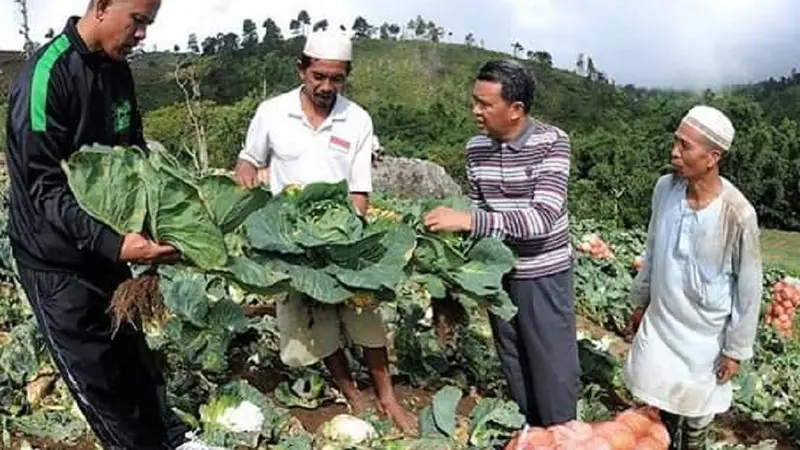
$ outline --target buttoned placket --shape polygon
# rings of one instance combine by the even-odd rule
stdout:
[[[312,152],[316,155],[322,157],[327,155],[328,146],[328,142],[321,142],[321,137],[329,128],[332,129],[333,121],[333,113],[329,114],[317,128],[314,128],[310,121],[304,112],[300,109],[299,114],[303,124],[310,134],[312,145]]]

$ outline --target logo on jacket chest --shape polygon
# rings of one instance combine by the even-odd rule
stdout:
[[[121,133],[129,130],[131,121],[131,104],[129,100],[125,99],[116,102],[112,108],[114,132],[117,133]]]

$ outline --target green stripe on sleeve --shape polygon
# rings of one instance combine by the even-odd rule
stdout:
[[[48,87],[51,73],[56,61],[68,48],[70,44],[66,35],[61,35],[47,49],[37,62],[34,70],[30,95],[30,118],[32,130],[42,132],[46,131],[47,123],[46,106],[47,108]]]

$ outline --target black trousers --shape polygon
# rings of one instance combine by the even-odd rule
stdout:
[[[525,416],[529,426],[548,426],[576,419],[580,385],[580,367],[578,353],[572,279],[572,269],[564,272],[535,279],[508,279],[504,281],[504,287],[519,310],[518,314],[509,323],[491,314],[490,319],[496,347],[511,394]]]
[[[96,436],[104,448],[112,450],[171,450],[183,443],[188,429],[165,404],[165,383],[142,334],[129,325],[122,326],[112,337],[111,321],[107,310],[115,288],[128,274],[117,274],[110,270],[103,274],[88,276],[67,273],[45,272],[19,267],[20,281],[35,314],[37,323],[60,374]]]

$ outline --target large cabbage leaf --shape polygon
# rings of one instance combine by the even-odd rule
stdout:
[[[151,232],[154,239],[171,243],[180,251],[181,255],[195,265],[203,269],[221,268],[227,264],[227,252],[223,233],[215,222],[197,187],[182,179],[165,167],[157,172],[157,195],[158,209],[149,213],[153,216],[153,228]]]
[[[344,245],[332,245],[326,249],[328,260],[332,263],[324,269],[336,277],[340,282],[349,287],[357,289],[378,290],[385,288],[393,290],[398,283],[404,279],[406,275],[404,269],[412,254],[416,244],[416,237],[410,228],[401,224],[393,230],[380,233],[372,234],[354,244]]]
[[[458,284],[461,288],[475,295],[481,296],[497,294],[502,284],[502,277],[515,267],[516,259],[511,250],[501,242],[495,239],[481,239],[475,243],[466,256],[468,262],[448,271],[454,282]]]
[[[248,190],[239,187],[234,180],[227,176],[221,175],[208,175],[201,178],[198,182],[200,193],[209,208],[216,223],[224,234],[232,232],[253,212],[263,207],[269,198],[268,192],[260,189]]]
[[[273,199],[262,208],[249,216],[245,222],[246,233],[249,246],[260,251],[284,254],[303,254],[304,250],[295,242],[292,222],[289,209],[284,207],[284,203],[277,199]]]
[[[337,304],[342,303],[352,296],[352,293],[344,287],[333,277],[322,270],[317,269],[306,264],[294,264],[278,261],[275,266],[281,271],[290,277],[292,290],[300,293],[314,300],[328,304]]]
[[[466,253],[452,245],[447,237],[425,232],[417,235],[418,243],[414,253],[413,269],[416,273],[412,278],[428,289],[433,298],[443,298],[450,292],[455,293],[465,308],[470,309],[481,306],[488,307],[490,311],[505,320],[509,320],[516,314],[518,309],[512,302],[502,285],[503,277],[514,268],[516,261],[514,254],[503,242],[493,238],[486,238],[459,245],[467,249]]]
[[[88,214],[107,225],[120,234],[124,234],[143,231],[147,210],[147,194],[142,177],[142,168],[146,161],[142,152],[134,147],[119,147],[91,146],[73,154],[68,160],[62,161],[61,165],[67,177],[68,184],[78,203]]]
[[[258,263],[246,257],[230,257],[226,267],[220,270],[220,274],[240,285],[242,288],[267,295],[268,294],[275,293],[283,289],[290,278],[286,273],[277,270],[273,267]]]
[[[422,409],[420,413],[420,436],[428,438],[440,438],[442,437],[453,438],[456,431],[456,423],[457,407],[462,395],[461,390],[453,386],[445,386],[438,391],[433,397],[430,405]]]
[[[123,148],[96,145],[84,147],[62,163],[70,186],[81,207],[98,220],[108,225],[121,234],[146,231],[156,240],[170,243],[178,249],[186,262],[204,270],[228,269],[228,251],[224,236],[237,229],[251,213],[267,204],[268,192],[261,190],[244,190],[239,188],[231,178],[221,175],[199,175],[190,173],[162,148],[153,148],[148,157],[136,147]]]

